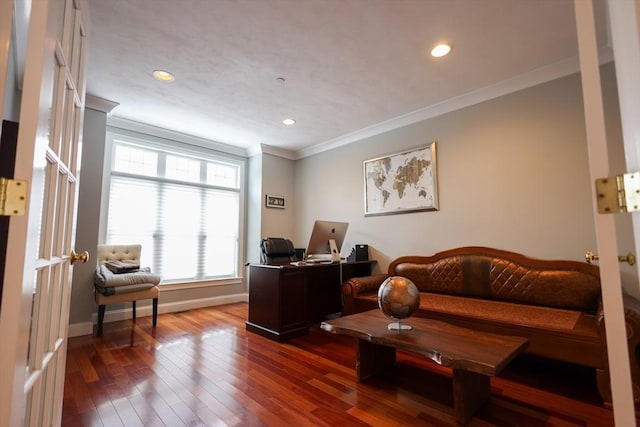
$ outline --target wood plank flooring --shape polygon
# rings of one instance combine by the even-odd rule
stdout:
[[[397,369],[392,379],[377,379],[358,384],[354,372],[356,346],[353,338],[328,334],[315,326],[309,335],[280,344],[246,331],[247,303],[228,305],[160,315],[156,329],[151,328],[151,317],[138,318],[136,323],[124,321],[105,324],[103,337],[77,337],[69,340],[62,422],[63,426],[365,426],[454,426],[450,371],[415,355],[399,352]],[[553,365],[534,359],[517,359],[501,377],[492,378],[492,396],[467,425],[473,426],[613,426],[613,412],[599,403],[592,371],[571,366]]]

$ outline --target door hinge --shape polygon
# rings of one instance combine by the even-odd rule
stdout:
[[[16,180],[4,178],[0,178],[0,216],[17,216],[24,215],[26,212],[27,192],[28,182],[24,180]]]
[[[597,208],[599,213],[619,213],[632,212],[640,210],[640,172],[634,172],[607,178],[597,179],[596,182]]]

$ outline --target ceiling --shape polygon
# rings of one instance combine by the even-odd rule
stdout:
[[[576,72],[578,52],[573,0],[132,0],[89,0],[91,18],[87,94],[120,103],[112,112],[112,117],[130,120],[250,150],[263,145],[293,153],[305,153],[324,146],[352,141],[377,129],[386,129],[438,106],[542,70],[559,69]],[[603,3],[598,1],[596,10],[599,45],[607,46]],[[428,53],[433,44],[444,41],[453,45],[452,53],[443,58],[431,58]],[[150,75],[156,68],[171,71],[177,79],[169,83],[157,81]],[[281,121],[289,116],[297,121],[294,126],[285,126]]]

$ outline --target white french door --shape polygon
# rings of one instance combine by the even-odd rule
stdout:
[[[621,173],[610,171],[602,101],[601,89],[592,0],[574,0],[580,52],[580,60],[587,135],[594,215],[598,250],[607,343],[607,349],[615,424],[622,427],[636,425],[633,390],[627,341],[618,253],[636,252],[640,241],[640,219],[637,212],[623,215],[633,215],[633,248],[618,248],[616,226],[613,214],[599,213],[597,195],[593,186],[596,179],[607,178]],[[638,94],[640,90],[640,50],[638,24],[640,2],[636,0],[607,0],[609,23],[612,35],[625,150],[626,165],[629,172],[640,172],[640,125],[637,120],[640,109]]]
[[[27,214],[10,218],[0,317],[0,341],[3,347],[0,362],[0,426],[53,426],[60,425],[64,381],[69,305],[71,290],[71,264],[78,258],[72,250],[74,243],[79,160],[85,91],[84,58],[87,45],[88,11],[84,0],[32,0],[30,6],[24,65],[14,179],[27,181],[29,188]],[[3,1],[3,8],[13,5],[14,1]]]

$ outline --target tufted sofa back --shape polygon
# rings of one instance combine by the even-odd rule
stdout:
[[[111,245],[102,244],[97,246],[97,264],[100,265],[110,261],[121,261],[134,264],[140,264],[141,248],[141,244]]]
[[[529,258],[516,253],[489,248],[477,247],[464,247],[438,253],[429,257],[408,256],[396,259],[389,266],[388,274],[407,277],[414,282],[421,291],[524,303],[543,306],[591,311],[596,312],[600,298],[600,285],[599,270],[597,266],[575,261],[554,261]]]

